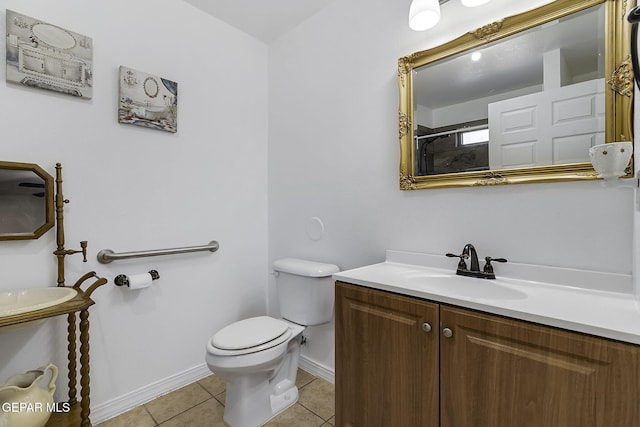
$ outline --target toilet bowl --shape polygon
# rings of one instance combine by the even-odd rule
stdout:
[[[207,344],[206,362],[212,371],[226,382],[225,421],[233,427],[254,427],[262,424],[297,401],[298,391],[295,382],[301,338],[304,327],[282,319],[260,316],[239,321],[220,330]],[[219,336],[226,333],[239,337],[249,334],[256,338],[253,346],[247,339],[241,342],[226,341]],[[256,333],[255,327],[261,327],[262,336]]]
[[[298,390],[295,384],[303,332],[307,326],[330,322],[333,314],[333,282],[330,275],[340,270],[336,265],[287,258],[274,262],[282,318],[259,316],[241,320],[224,327],[212,336],[207,343],[205,359],[211,371],[226,382],[226,394],[224,420],[232,427],[258,427],[295,403],[298,398]]]

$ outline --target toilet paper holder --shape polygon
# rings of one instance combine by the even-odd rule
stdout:
[[[124,274],[119,274],[121,275],[117,275],[114,279],[114,284],[117,286],[129,286],[129,278],[128,276]],[[157,270],[151,270],[148,272],[151,276],[152,280],[156,280],[160,278],[160,276]]]

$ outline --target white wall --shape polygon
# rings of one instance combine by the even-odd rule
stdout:
[[[270,46],[269,149],[269,257],[294,256],[336,263],[344,270],[384,260],[385,248],[440,254],[461,250],[465,243],[474,242],[481,255],[500,256],[516,262],[623,273],[631,273],[633,191],[605,189],[599,182],[538,184],[403,192],[398,189],[398,114],[397,59],[412,52],[432,47],[491,21],[545,3],[538,0],[519,1],[495,0],[480,9],[464,9],[453,1],[442,6],[443,19],[437,27],[425,33],[413,33],[406,24],[410,1],[364,0],[335,0],[330,6]],[[315,362],[333,370],[333,330],[330,325],[309,329],[309,344],[302,353]],[[325,236],[317,242],[308,238],[304,230],[307,219],[318,215],[326,225]],[[270,312],[277,312],[273,278],[270,283]]]
[[[0,67],[1,160],[37,163],[54,175],[56,161],[64,165],[64,194],[72,202],[65,207],[66,248],[78,249],[80,239],[89,241],[89,261],[85,265],[78,254],[67,259],[67,284],[72,284],[85,272],[93,270],[110,279],[121,273],[134,274],[157,269],[162,277],[149,290],[129,291],[115,287],[111,282],[94,292],[95,307],[90,308],[92,407],[100,407],[121,396],[196,367],[204,367],[205,342],[213,332],[234,320],[266,312],[265,291],[267,284],[267,46],[179,0],[106,0],[88,3],[80,0],[5,0],[2,6],[94,38],[94,96],[88,100],[5,83],[5,66]],[[120,64],[178,82],[178,130],[176,134],[117,123],[118,94],[118,68]],[[64,368],[66,364],[64,318],[27,331],[0,333],[0,380],[51,361]],[[0,242],[0,289],[55,285],[55,234],[52,230],[39,240]],[[102,265],[95,260],[98,250],[109,248],[119,252],[205,244],[214,239],[220,242],[219,252],[131,260]],[[66,380],[57,381],[63,397],[66,392]],[[0,27],[5,28],[5,10],[0,11]]]
[[[605,189],[596,182],[528,185],[410,192],[398,191],[397,88],[397,57],[438,44],[496,18],[543,3],[538,0],[518,1],[494,0],[482,9],[447,13],[456,3],[443,5],[443,22],[428,33],[414,33],[406,27],[409,3],[383,0],[335,0],[329,7],[268,47],[178,0],[124,2],[120,0],[92,2],[90,9],[81,0],[5,0],[2,6],[93,37],[94,45],[94,98],[89,101],[5,83],[4,67],[0,67],[0,121],[3,125],[2,160],[39,163],[53,174],[55,162],[63,162],[65,183],[67,247],[76,249],[80,240],[89,240],[89,263],[83,264],[77,255],[67,259],[68,284],[90,269],[110,279],[120,273],[139,273],[155,267],[163,277],[150,289],[129,293],[110,284],[96,291],[91,314],[92,406],[100,408],[135,391],[202,365],[207,336],[232,320],[264,312],[266,285],[271,313],[277,313],[273,277],[267,275],[270,261],[283,256],[295,256],[337,263],[343,270],[383,260],[385,248],[437,253],[460,250],[465,243],[474,242],[482,255],[503,256],[517,262],[629,273],[631,268],[633,192]],[[125,65],[179,82],[178,131],[177,135],[117,123],[118,65]],[[0,334],[0,380],[51,361],[62,367],[66,364],[64,318],[30,330]],[[0,289],[55,284],[55,234],[51,231],[39,240],[0,243]],[[219,252],[98,264],[94,256],[104,247],[120,251],[203,244],[214,238],[222,244]],[[310,329],[306,357],[333,370],[333,329],[329,325]],[[304,231],[309,217],[320,216],[327,230],[320,241],[311,240]],[[65,380],[57,384],[65,392]]]

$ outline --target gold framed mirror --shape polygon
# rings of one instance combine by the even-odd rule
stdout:
[[[633,74],[630,56],[630,25],[625,19],[632,6],[627,0],[557,0],[544,6],[488,24],[437,47],[414,53],[398,59],[400,167],[400,189],[407,190],[434,188],[597,179],[597,175],[589,160],[588,148],[605,142],[632,141]],[[627,176],[632,176],[633,167],[629,166]]]
[[[55,222],[53,189],[54,185],[53,177],[36,164],[0,161],[0,240],[15,240],[36,239],[52,228]]]

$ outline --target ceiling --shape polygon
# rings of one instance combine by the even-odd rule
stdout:
[[[244,32],[268,44],[283,34],[289,31],[328,5],[332,0],[212,0],[185,0],[186,2]]]

